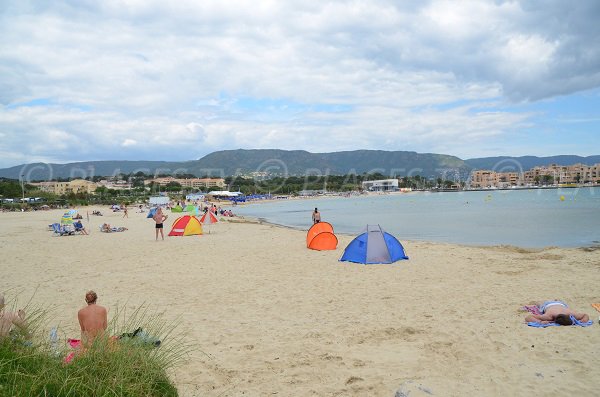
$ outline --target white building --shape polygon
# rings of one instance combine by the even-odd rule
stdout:
[[[363,190],[370,191],[381,191],[385,192],[394,191],[399,191],[399,183],[398,179],[385,179],[387,180],[363,181],[362,186]]]

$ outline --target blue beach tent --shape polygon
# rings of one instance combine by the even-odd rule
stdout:
[[[403,246],[395,237],[388,233],[383,231],[379,225],[367,225],[366,230],[349,243],[340,260],[364,264],[386,264],[393,263],[399,260],[409,259],[405,254]]]

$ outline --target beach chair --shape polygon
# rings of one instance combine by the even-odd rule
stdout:
[[[58,223],[53,223],[52,226],[54,233],[55,237],[56,235],[60,236],[69,235],[73,235],[75,231],[67,229],[66,227],[62,226]]]

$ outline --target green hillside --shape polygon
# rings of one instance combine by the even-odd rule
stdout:
[[[540,158],[535,156],[478,158],[465,160],[450,155],[401,151],[363,150],[324,153],[312,153],[300,150],[255,149],[251,150],[238,149],[213,152],[200,159],[180,162],[156,161],[93,161],[63,164],[32,163],[0,170],[0,177],[19,179],[22,175],[26,181],[47,180],[58,178],[82,178],[96,176],[112,176],[121,173],[126,174],[140,172],[151,175],[181,173],[192,174],[199,177],[204,176],[223,177],[237,175],[247,175],[253,173],[283,176],[318,175],[336,175],[372,173],[379,173],[384,175],[403,176],[445,177],[452,180],[454,175],[460,175],[464,178],[472,169],[491,169],[499,171],[527,170],[535,166],[548,165],[554,163],[564,165],[574,164],[579,162],[590,165],[600,162],[600,156],[583,157],[566,155]]]

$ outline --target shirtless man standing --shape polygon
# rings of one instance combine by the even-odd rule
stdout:
[[[528,322],[538,322],[543,324],[554,323],[561,325],[574,325],[571,316],[576,320],[584,323],[589,321],[589,316],[584,313],[578,313],[568,307],[566,303],[556,300],[553,301],[546,301],[538,305],[541,313],[540,315],[532,314],[528,315],[524,320]]]
[[[20,310],[16,313],[9,311],[4,311],[5,303],[4,296],[0,294],[0,339],[9,336],[10,332],[14,326],[18,327],[22,331],[26,331],[25,312],[22,310]]]
[[[312,215],[313,224],[319,223],[321,220],[321,216],[317,208],[316,207]]]
[[[107,327],[107,312],[106,308],[96,304],[97,298],[97,294],[93,291],[87,291],[85,298],[87,306],[78,311],[78,317],[81,329],[81,335],[83,346],[89,346],[97,336],[103,334]]]
[[[156,223],[155,229],[156,231],[156,242],[158,239],[159,229],[160,231],[161,237],[164,242],[163,222],[167,219],[167,216],[163,214],[162,209],[163,208],[159,207],[153,217],[153,218]]]

